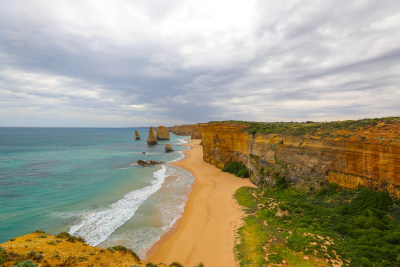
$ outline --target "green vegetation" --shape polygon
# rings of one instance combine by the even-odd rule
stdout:
[[[77,237],[73,236],[66,232],[63,232],[59,234],[55,237],[60,238],[67,239],[67,241],[74,243],[77,241],[82,243],[86,243],[85,242],[84,238],[80,237]]]
[[[115,246],[111,248],[108,248],[109,251],[114,252],[115,250],[125,252],[123,253],[130,252],[135,259],[135,260],[140,261],[139,255],[138,257],[137,254],[131,250],[123,246],[118,245],[120,246]]]
[[[227,122],[243,124],[250,126],[244,130],[255,135],[257,133],[268,134],[275,134],[292,135],[297,136],[310,134],[311,135],[328,135],[333,132],[337,130],[345,130],[353,132],[360,130],[362,128],[366,128],[372,126],[376,126],[379,122],[383,122],[387,124],[391,124],[400,122],[400,117],[388,117],[384,118],[367,119],[357,120],[336,121],[330,122],[314,122],[310,121],[304,122],[273,122],[269,123],[265,122],[257,122],[235,121],[227,121]]]
[[[241,162],[229,162],[231,163],[227,163],[225,167],[221,170],[224,172],[228,172],[232,174],[234,174],[238,177],[247,178],[249,178],[249,172],[245,165]]]
[[[183,267],[183,265],[178,262],[174,262],[170,264],[169,267]]]
[[[2,266],[2,264],[6,261],[7,255],[7,251],[2,247],[0,247],[0,266]]]
[[[30,260],[26,260],[21,262],[15,263],[16,264],[12,267],[35,267],[39,265],[35,263]]]
[[[342,264],[346,266],[400,266],[400,221],[395,218],[400,204],[399,200],[392,200],[387,193],[368,189],[339,190],[336,184],[326,184],[318,193],[297,191],[291,187],[285,187],[279,186],[254,188],[246,187],[239,189],[236,193],[237,200],[245,208],[248,215],[244,220],[244,224],[239,230],[240,242],[236,247],[236,252],[241,266],[267,266],[273,264],[285,263],[296,266],[319,266],[338,264]]]

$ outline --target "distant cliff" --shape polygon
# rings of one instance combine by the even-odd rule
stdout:
[[[251,180],[257,184],[265,182],[273,183],[274,172],[285,173],[286,177],[294,184],[303,184],[307,186],[317,186],[322,181],[326,180],[337,183],[344,188],[368,187],[387,191],[393,195],[400,197],[400,118],[384,118],[353,121],[322,123],[261,123],[239,122],[217,122],[201,125],[201,131],[203,140],[204,160],[222,169],[228,162],[241,161],[248,167],[251,173]]]
[[[168,131],[172,132],[177,135],[191,135],[194,127],[194,125],[178,125],[176,126],[168,127]]]

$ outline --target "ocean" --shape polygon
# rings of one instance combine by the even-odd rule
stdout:
[[[32,232],[38,229],[50,234],[56,234],[65,231],[84,238],[89,245],[104,247],[122,245],[130,248],[143,258],[146,252],[176,221],[181,216],[194,179],[191,173],[167,163],[181,159],[183,155],[185,136],[177,136],[171,133],[171,140],[160,141],[156,146],[147,146],[148,128],[16,128],[0,128],[0,244],[12,238]],[[162,161],[166,163],[149,167],[138,166],[135,162],[140,159]],[[167,143],[171,144],[175,151],[167,154],[164,148]],[[143,140],[135,140],[134,130],[138,130]]]

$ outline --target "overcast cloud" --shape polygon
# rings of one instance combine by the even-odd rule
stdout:
[[[334,0],[283,1],[261,0],[117,0],[113,1],[93,0],[68,1],[58,0],[3,0],[0,4],[0,126],[107,126],[116,127],[178,124],[233,119],[259,121],[319,121],[400,115],[400,1],[396,0]]]

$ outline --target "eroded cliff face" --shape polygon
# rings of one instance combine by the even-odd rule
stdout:
[[[206,124],[202,123],[197,123],[199,124],[195,124],[192,131],[191,135],[191,139],[202,139],[202,126]]]
[[[169,132],[166,127],[162,126],[159,126],[156,131],[156,136],[158,140],[170,140],[170,136]]]
[[[288,136],[277,134],[252,134],[242,130],[248,126],[234,123],[210,123],[202,126],[202,132],[204,155],[204,160],[221,168],[228,162],[235,161],[242,161],[251,171],[251,180],[257,184],[264,180],[271,181],[270,173],[265,170],[277,170],[286,173],[290,180],[297,185],[306,182],[310,184],[326,180],[337,183],[341,186],[347,188],[355,188],[360,186],[376,188],[380,190],[385,190],[398,197],[400,196],[400,143],[393,139],[389,142],[372,142],[362,141],[357,138],[324,138],[316,136]],[[369,140],[380,140],[379,132],[375,132]],[[368,129],[369,133],[375,131]]]
[[[147,141],[148,146],[149,145],[154,145],[158,144],[158,140],[155,135],[155,132],[154,127],[151,126],[149,129],[149,133]]]
[[[177,135],[191,135],[194,127],[194,125],[178,125],[176,126],[168,127],[168,131],[175,133]]]

